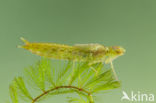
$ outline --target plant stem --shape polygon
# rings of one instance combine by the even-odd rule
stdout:
[[[64,88],[73,89],[83,92],[87,94],[89,98],[89,103],[94,103],[93,98],[90,92],[84,89],[76,87],[77,86],[60,86],[53,88],[44,92],[32,100],[32,103],[34,103],[38,101],[39,99],[45,95],[46,95],[51,92],[56,90]]]

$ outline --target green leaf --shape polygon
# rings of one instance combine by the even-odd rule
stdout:
[[[42,59],[42,60],[38,62],[35,66],[30,66],[30,67],[25,69],[25,73],[27,76],[28,78],[29,76],[30,81],[34,84],[40,89],[43,91],[45,91],[45,86],[46,78],[46,74],[50,68],[50,64],[48,60],[44,59]]]
[[[55,73],[54,75],[55,72],[52,73],[52,69],[55,70],[52,68],[51,67],[50,60],[47,60],[47,66],[45,74],[46,76],[46,81],[50,83],[52,86],[53,87],[57,86],[56,85],[55,81],[54,83],[54,79]]]
[[[72,62],[70,61],[69,60],[66,66],[65,64],[65,68],[61,71],[60,70],[59,76],[57,80],[59,83],[59,85],[61,85],[65,83],[69,77],[69,75],[71,71],[68,70],[70,70],[72,66]],[[68,74],[67,75],[67,73],[68,73]]]
[[[71,103],[88,103],[90,102],[85,102],[87,101],[82,98],[78,98],[74,97],[76,98],[72,97],[68,97],[68,102]]]
[[[103,64],[102,63],[98,63],[93,65],[89,68],[88,70],[88,68],[82,73],[81,74],[81,78],[82,76],[80,83],[80,87],[86,87],[84,86],[88,83],[87,82],[94,80],[92,79],[95,78],[96,79],[101,71],[102,71],[103,67]],[[90,68],[93,68],[97,71],[95,72],[94,70],[90,69]],[[95,76],[96,76],[97,77],[95,77]]]
[[[15,79],[15,80],[17,87],[21,94],[25,96],[27,99],[32,100],[33,99],[29,92],[28,91],[26,87],[22,77],[18,77],[16,78]]]
[[[100,82],[104,82],[113,80],[112,70],[107,70],[107,71],[101,74],[96,77],[92,77],[90,80],[90,82],[89,80],[87,84],[86,82],[86,85],[83,87],[93,88],[93,87],[97,85],[95,84],[98,84]]]
[[[80,98],[74,98],[74,97],[69,100],[69,102],[76,103],[94,103],[94,100],[92,96],[93,94],[101,91],[106,90],[114,89],[120,87],[120,84],[117,80],[116,82],[113,73],[111,69],[109,69],[106,71],[105,67],[102,63],[98,63],[93,65],[88,65],[88,62],[75,62],[73,63],[69,61],[67,64],[61,62],[62,67],[64,68],[51,68],[56,64],[50,63],[52,62],[48,59],[43,58],[45,59],[42,59],[34,65],[29,67],[30,68],[25,69],[25,74],[26,74],[24,79],[28,79],[28,82],[24,82],[23,78],[21,77],[16,77],[14,81],[15,85],[10,85],[10,96],[13,103],[18,103],[18,96],[20,101],[21,100],[28,102],[26,99],[33,103],[39,102],[40,101],[48,97],[55,95],[71,93],[77,93]],[[34,98],[31,96],[33,93],[30,94],[28,90],[30,88],[26,88],[26,84],[30,87],[31,87],[32,91],[37,88],[40,94],[33,96]],[[90,68],[95,68],[96,72],[92,69]],[[31,83],[33,84],[29,84],[29,82]]]
[[[13,103],[18,103],[18,99],[17,88],[14,82],[9,86],[10,95],[12,102]]]
[[[120,86],[120,82],[119,81],[116,81],[112,82],[107,82],[106,84],[100,85],[95,88],[94,88],[93,92],[97,92],[100,91],[113,89],[121,87]]]
[[[88,62],[82,63],[81,62],[77,64],[76,67],[73,68],[73,76],[72,74],[71,78],[69,82],[69,85],[73,85],[72,84],[76,79],[78,79],[79,75],[83,73],[84,70],[89,69],[88,66]]]

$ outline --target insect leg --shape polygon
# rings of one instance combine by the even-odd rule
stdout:
[[[96,63],[97,62],[89,62],[88,66],[89,65],[92,71],[93,70],[96,74],[97,77],[98,73],[98,72],[92,65]]]
[[[116,80],[118,81],[118,78],[113,65],[112,61],[111,60],[110,64],[114,75]]]

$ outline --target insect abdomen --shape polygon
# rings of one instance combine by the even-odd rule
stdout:
[[[46,57],[50,58],[59,59],[67,59],[68,57],[69,56],[70,56],[72,51],[72,47],[64,45],[55,44],[41,43],[30,43],[25,45],[22,47],[30,51],[35,54]]]

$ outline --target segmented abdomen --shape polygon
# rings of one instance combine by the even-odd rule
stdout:
[[[83,61],[88,60],[89,56],[89,53],[85,53],[84,51],[79,50],[79,49],[72,46],[63,45],[50,43],[28,43],[25,45],[21,47],[24,48],[30,51],[34,54],[36,54],[44,57],[56,59],[71,60],[79,61]]]

